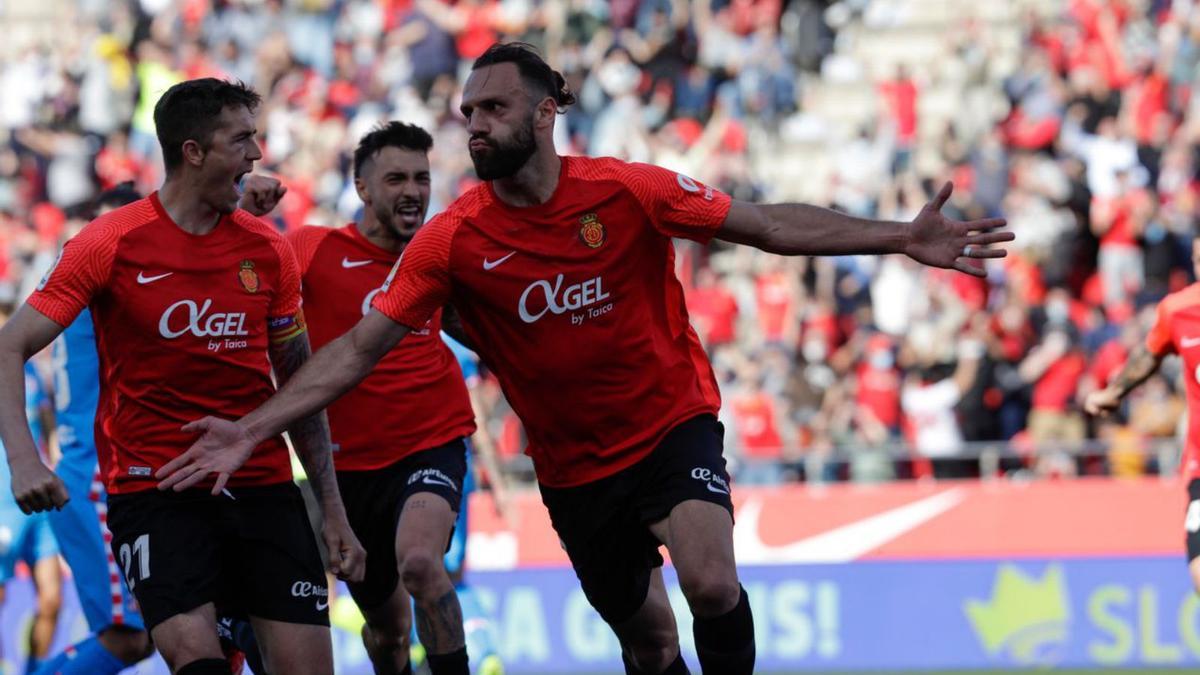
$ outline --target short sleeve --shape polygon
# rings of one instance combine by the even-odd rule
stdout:
[[[306,274],[321,244],[334,230],[330,228],[321,226],[305,226],[288,232],[285,237],[293,252],[298,266],[298,273],[302,279]]]
[[[268,310],[268,317],[273,318],[290,317],[296,315],[300,309],[301,285],[299,267],[291,247],[282,237],[276,237],[272,243],[279,258],[279,277],[277,289]]]
[[[705,243],[712,239],[723,224],[733,202],[729,196],[686,175],[648,164],[630,163],[619,166],[616,170],[618,178],[635,196],[647,213],[656,229],[665,236],[690,239]]]
[[[1164,301],[1158,304],[1154,323],[1146,339],[1146,348],[1152,355],[1159,357],[1174,353],[1175,349],[1171,333],[1170,314],[1166,306],[1168,302]]]
[[[451,288],[449,262],[453,235],[458,223],[457,217],[445,211],[422,227],[405,249],[372,304],[374,308],[398,323],[411,328],[421,328],[449,299]]]
[[[115,256],[119,236],[110,225],[101,221],[93,221],[66,244],[56,261],[45,275],[27,301],[30,306],[56,323],[64,327],[69,326],[107,282]]]

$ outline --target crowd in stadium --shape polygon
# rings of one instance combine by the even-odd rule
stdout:
[[[159,93],[178,80],[211,76],[244,80],[265,96],[258,120],[264,155],[259,169],[280,176],[289,191],[271,218],[281,230],[349,222],[360,207],[348,167],[358,137],[385,118],[415,122],[433,132],[433,215],[475,181],[457,102],[466,67],[494,40],[515,38],[538,46],[579,95],[557,130],[560,153],[616,156],[679,170],[746,200],[802,199],[865,216],[908,221],[946,179],[957,186],[945,212],[960,218],[1004,215],[1017,236],[1007,259],[990,266],[987,280],[890,258],[784,259],[741,247],[676,245],[693,324],[712,356],[723,394],[728,454],[742,482],[870,480],[929,475],[952,477],[1019,469],[1050,475],[1093,473],[1135,474],[1159,469],[1148,441],[1176,436],[1184,405],[1179,369],[1169,364],[1112,422],[1093,421],[1081,413],[1082,398],[1111,378],[1149,327],[1158,298],[1191,282],[1200,134],[1200,9],[1190,0],[1069,0],[1059,3],[996,3],[1008,16],[975,14],[969,6],[934,20],[919,14],[920,0],[546,0],[79,0],[47,26],[27,17],[0,50],[0,310],[12,307],[33,289],[97,191],[129,180],[148,193],[163,180],[151,112]],[[911,33],[923,48],[891,59],[866,58],[852,41],[867,30]],[[522,450],[521,429],[493,385],[488,427],[510,457]],[[1000,448],[995,466],[979,460]]]

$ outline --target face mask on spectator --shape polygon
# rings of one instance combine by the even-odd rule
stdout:
[[[877,351],[870,354],[869,361],[871,367],[877,370],[886,370],[891,369],[894,364],[894,355],[889,351]]]
[[[827,354],[827,348],[823,341],[817,340],[810,340],[804,343],[802,350],[802,354],[806,362],[811,363],[818,363],[823,361]]]

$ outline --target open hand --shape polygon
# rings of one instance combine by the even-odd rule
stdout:
[[[158,486],[160,490],[173,489],[178,492],[188,488],[202,481],[211,474],[218,474],[211,492],[214,496],[220,494],[232,473],[242,466],[257,445],[240,423],[212,417],[206,417],[183,426],[182,431],[203,434],[186,452],[161,467],[155,474],[160,481]]]
[[[950,268],[979,277],[986,277],[986,270],[982,267],[971,264],[970,260],[1006,257],[1008,251],[991,245],[1012,241],[1016,236],[1011,232],[994,231],[1007,223],[1002,217],[970,221],[958,221],[947,218],[940,211],[952,192],[953,186],[948,181],[935,197],[921,211],[911,223],[909,240],[903,252],[913,259],[927,265],[943,268]]]

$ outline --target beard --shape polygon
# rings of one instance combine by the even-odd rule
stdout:
[[[398,241],[407,242],[413,238],[422,223],[418,222],[410,226],[403,219],[393,208],[377,203],[373,208],[377,220],[385,229],[393,234]],[[422,208],[421,216],[417,221],[423,221],[424,213]]]
[[[483,152],[470,152],[477,176],[482,180],[496,180],[510,177],[523,167],[536,150],[535,143],[532,116],[525,125],[517,127],[511,140],[502,144],[490,138],[481,139],[488,143],[490,150]]]

